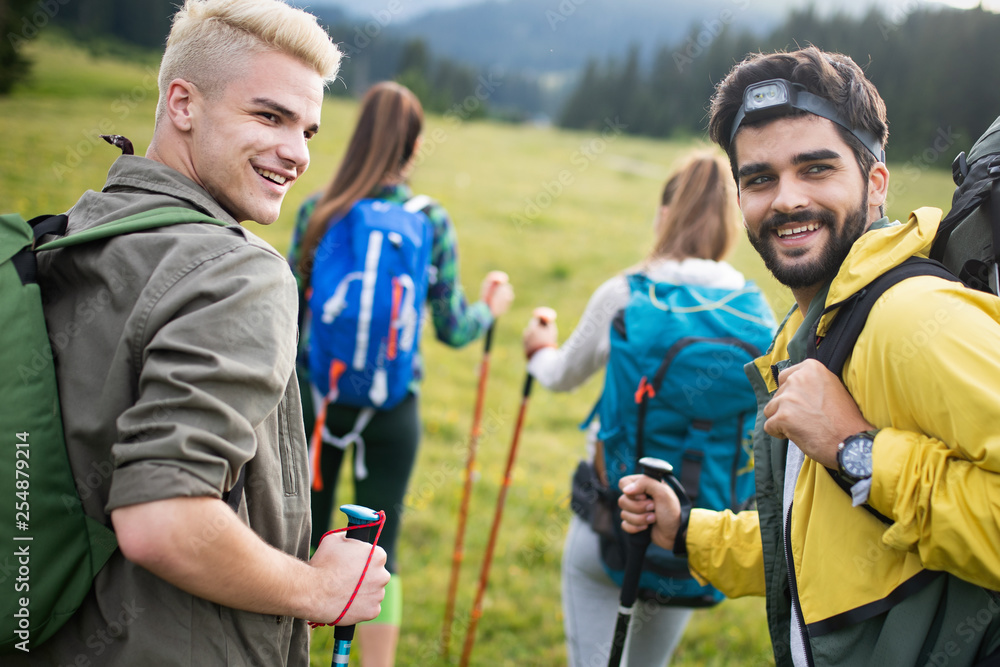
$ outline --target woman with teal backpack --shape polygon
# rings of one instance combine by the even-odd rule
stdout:
[[[750,501],[753,491],[752,457],[748,448],[756,402],[742,368],[754,355],[749,351],[768,347],[775,323],[770,309],[758,289],[725,261],[738,239],[739,228],[733,183],[724,159],[702,152],[691,156],[665,183],[656,220],[654,249],[644,261],[605,282],[594,292],[572,336],[559,348],[556,326],[530,321],[523,340],[529,371],[541,385],[555,391],[571,391],[605,368],[604,391],[587,429],[588,457],[574,473],[573,514],[564,548],[562,567],[562,599],[569,666],[594,665],[594,656],[608,656],[619,607],[624,551],[616,502],[618,477],[635,471],[637,459],[643,455],[667,459],[697,504],[736,508]],[[701,586],[687,573],[686,561],[655,547],[648,550],[622,665],[662,665],[668,663],[694,608],[710,606],[722,598],[716,590]]]
[[[417,388],[422,374],[418,344],[423,304],[427,303],[438,340],[458,348],[482,336],[514,298],[504,273],[491,271],[483,281],[480,301],[468,304],[459,280],[456,233],[445,209],[425,196],[414,197],[407,181],[419,149],[423,120],[422,107],[412,91],[391,81],[375,84],[364,97],[359,118],[345,156],[328,187],[302,204],[288,258],[300,289],[300,355],[298,367],[307,433],[313,433],[312,547],[316,546],[330,523],[339,472],[346,448],[354,444],[355,503],[387,513],[379,543],[388,554],[387,567],[393,574],[379,618],[358,627],[358,641],[365,667],[393,664],[402,610],[402,596],[396,548],[406,487],[415,461],[420,435]]]

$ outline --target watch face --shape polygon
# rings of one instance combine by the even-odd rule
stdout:
[[[847,440],[841,453],[841,464],[845,472],[852,477],[859,479],[869,478],[872,474],[872,453],[873,439],[865,437],[854,437]]]

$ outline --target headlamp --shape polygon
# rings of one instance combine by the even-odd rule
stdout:
[[[745,121],[750,122],[790,114],[793,109],[801,110],[830,120],[851,132],[872,154],[878,162],[885,162],[885,153],[876,137],[869,131],[859,128],[854,128],[841,117],[834,106],[827,100],[809,92],[800,84],[796,84],[783,79],[772,79],[748,86],[744,93],[743,103],[733,121],[730,134],[731,145],[741,124]]]

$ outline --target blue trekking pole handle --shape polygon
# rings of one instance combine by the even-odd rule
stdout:
[[[334,647],[331,666],[348,665],[351,646],[355,630],[355,625],[334,627]],[[379,521],[379,514],[367,507],[351,504],[341,505],[340,510],[347,515],[349,527],[359,525],[370,524]],[[373,538],[372,529],[368,528],[361,541],[371,543]]]
[[[620,665],[634,604],[637,599],[642,566],[646,551],[651,543],[651,527],[638,533],[632,533],[627,536],[627,545],[626,562],[621,591],[619,611],[612,640],[608,663],[608,667],[616,667]],[[673,487],[667,480],[673,477],[673,466],[665,461],[651,457],[643,457],[639,462],[641,473],[658,481],[665,481]]]

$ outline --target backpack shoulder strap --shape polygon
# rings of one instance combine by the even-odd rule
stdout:
[[[436,203],[434,199],[426,195],[421,194],[413,197],[406,201],[403,205],[404,210],[414,213],[418,212],[422,212],[426,213],[426,210]]]
[[[602,399],[604,398],[604,392],[603,389],[601,394],[598,398],[587,416],[578,426],[579,430],[585,431],[589,428],[593,421],[600,411]]]
[[[64,214],[56,215],[42,215],[32,219],[27,223],[31,226],[35,242],[48,234],[56,234],[61,236],[65,234],[68,221],[68,217]]]
[[[44,244],[35,250],[47,250],[77,245],[114,236],[181,223],[204,222],[224,226],[230,224],[197,211],[181,207],[162,207],[109,222]],[[54,224],[52,220],[40,220],[39,223]],[[54,216],[59,219],[66,216]],[[40,235],[36,231],[36,239]],[[63,231],[66,223],[63,222]]]
[[[888,289],[902,281],[912,277],[929,275],[960,282],[950,271],[937,261],[918,257],[911,257],[887,271],[842,303],[831,306],[826,309],[841,308],[819,346],[818,346],[815,325],[808,340],[806,356],[818,360],[839,377],[846,359],[850,355],[875,303]],[[833,470],[827,469],[834,482],[850,496],[851,492],[850,486]],[[862,507],[885,524],[892,524],[890,520],[866,503]]]
[[[807,357],[817,359],[833,373],[840,376],[846,359],[852,352],[858,337],[866,324],[867,318],[876,301],[889,289],[903,280],[917,276],[934,276],[957,282],[961,281],[937,261],[919,257],[911,257],[899,265],[887,271],[850,297],[847,301],[827,307],[827,311],[836,308],[840,309],[822,342],[818,346],[815,326],[809,339],[807,349]]]
[[[992,235],[992,247],[994,258],[990,287],[994,294],[1000,294],[1000,159],[997,164],[991,171],[994,178],[990,190],[990,223]]]
[[[229,491],[223,492],[222,499],[232,510],[238,514],[239,510],[239,506],[243,496],[243,490],[245,485],[246,475],[246,465],[242,465],[236,481]]]

